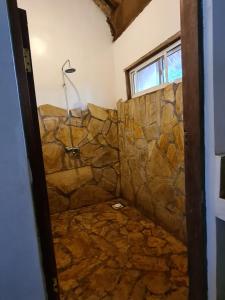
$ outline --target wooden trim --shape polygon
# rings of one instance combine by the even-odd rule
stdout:
[[[180,31],[178,32],[166,40],[158,46],[150,51],[139,59],[130,65],[124,70],[125,72],[126,83],[127,95],[128,99],[130,99],[132,97],[130,81],[130,77],[129,74],[131,70],[137,67],[143,63],[144,63],[156,55],[170,46],[176,42],[181,39],[181,33]]]
[[[186,195],[186,208],[187,222],[188,244],[190,289],[189,300],[203,300],[207,299],[206,237],[205,205],[204,184],[204,116],[203,59],[203,34],[202,5],[202,1],[194,0],[181,0],[181,30],[183,73],[183,93],[184,115],[185,158],[185,173]]]
[[[104,0],[105,3],[109,6],[111,10],[115,10],[118,6],[118,3],[114,2],[116,1],[110,0]]]
[[[44,167],[41,143],[39,127],[35,92],[33,74],[32,72],[28,73],[25,70],[23,54],[23,48],[26,48],[30,50],[30,46],[27,25],[26,12],[17,8],[16,0],[7,0],[10,22],[12,41],[15,61],[15,65],[18,83],[18,87],[20,98],[20,102],[24,128],[27,152],[33,179],[32,188],[35,213],[41,251],[41,257],[47,295],[49,299],[58,300],[59,298],[56,264],[53,245],[53,241],[51,229],[49,208],[45,177]]]
[[[122,34],[138,16],[152,0],[122,0],[115,11],[113,12],[111,17],[110,18],[109,22],[113,28],[113,41],[116,41]]]

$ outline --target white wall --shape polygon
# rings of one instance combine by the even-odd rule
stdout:
[[[180,0],[152,0],[151,2],[113,45],[115,69],[115,78],[116,100],[127,98],[124,70],[126,68],[131,64],[166,40],[168,38],[180,31]]]
[[[108,107],[115,107],[118,100],[122,98],[126,100],[126,87],[124,69],[151,50],[180,30],[180,0],[153,0],[127,29],[117,41],[113,43],[109,28],[104,15],[92,0],[40,0],[36,1],[26,0],[18,0],[19,6],[27,11],[31,43],[35,82],[38,104],[50,103],[58,106],[65,107],[65,101],[62,87],[61,66],[66,59],[70,58],[77,71],[71,77],[75,83],[81,95],[83,101],[91,102]],[[70,102],[74,107],[77,97],[73,91],[70,95]]]
[[[27,11],[31,43],[32,56],[36,90],[38,104],[50,103],[61,107],[65,106],[64,94],[62,89],[61,66],[67,58],[71,59],[72,63],[78,71],[70,76],[77,86],[83,100],[108,107],[113,107],[115,102],[114,85],[114,72],[113,60],[112,39],[109,27],[106,23],[106,18],[92,0],[18,0],[18,6]],[[70,99],[73,104],[76,99],[75,92]]]

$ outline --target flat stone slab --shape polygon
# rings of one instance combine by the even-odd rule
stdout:
[[[46,179],[49,186],[55,188],[59,190],[64,194],[68,194],[72,192],[93,179],[93,176],[91,167],[87,166],[81,168],[64,171],[47,175],[46,174]]]
[[[115,211],[111,206],[121,200],[116,199],[112,201],[58,214],[52,215],[52,224],[59,280],[61,299],[79,299],[136,300],[188,300],[187,250],[185,246],[162,228],[156,225],[134,208],[127,206]]]

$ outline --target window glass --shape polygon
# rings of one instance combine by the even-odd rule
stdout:
[[[130,84],[132,96],[139,95],[147,90],[152,90],[150,89],[159,87],[163,84],[167,84],[173,82],[182,78],[182,68],[181,47],[180,40],[161,52],[154,57],[150,59],[143,64],[138,66],[130,71]]]
[[[180,46],[167,53],[168,69],[168,82],[172,82],[178,79],[182,78],[182,67],[181,54],[181,50]]]
[[[135,89],[135,93],[154,87],[160,84],[160,69],[159,60],[156,61],[137,71],[134,76]]]

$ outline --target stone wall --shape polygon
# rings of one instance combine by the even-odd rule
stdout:
[[[150,217],[179,238],[185,241],[186,234],[185,215],[185,196],[184,173],[184,152],[183,129],[182,83],[170,85],[164,89],[124,102],[118,102],[118,109],[119,144],[120,152],[121,174],[121,196],[140,209]]]
[[[50,207],[51,213],[59,212],[113,199],[120,193],[120,173],[118,143],[117,111],[104,109],[91,104],[89,104],[86,111],[73,110],[70,124],[67,115],[66,110],[49,105],[43,105],[38,108],[40,130],[42,142],[43,153]],[[65,147],[70,147],[73,146],[80,146],[80,157],[77,157],[72,154],[65,151]]]

